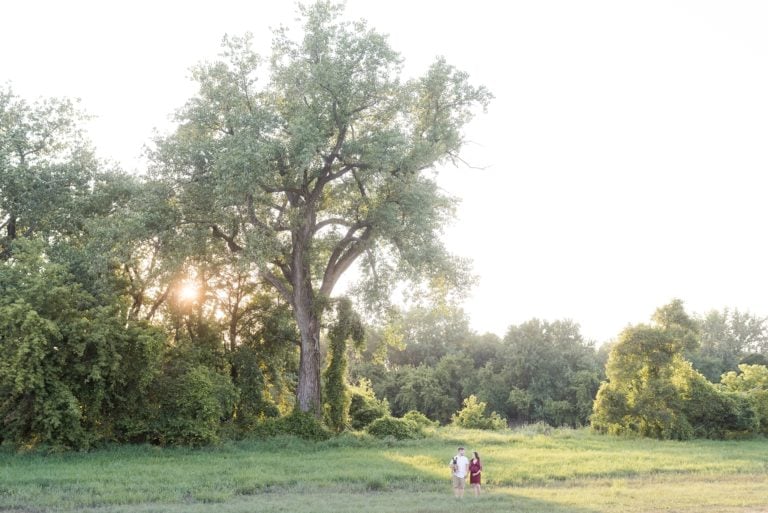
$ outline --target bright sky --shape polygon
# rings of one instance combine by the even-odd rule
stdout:
[[[551,320],[568,318],[580,323],[583,335],[600,343],[617,335],[626,325],[647,321],[654,309],[679,296],[693,314],[728,307],[768,316],[768,250],[766,246],[768,141],[768,3],[763,1],[631,1],[559,0],[499,1],[347,0],[348,18],[364,18],[389,37],[393,46],[405,57],[408,73],[418,74],[439,54],[493,91],[497,99],[469,128],[466,161],[484,169],[448,168],[441,175],[444,188],[463,199],[457,223],[446,231],[446,241],[455,252],[472,259],[480,281],[465,305],[475,330],[503,335],[509,325],[536,318]],[[5,4],[0,29],[0,83],[10,81],[17,94],[30,98],[41,96],[80,97],[84,108],[96,118],[89,128],[101,155],[121,162],[126,169],[140,168],[139,155],[155,129],[168,131],[170,114],[196,91],[187,71],[197,62],[217,55],[222,35],[254,32],[257,52],[269,55],[270,27],[293,22],[294,3],[222,0],[176,2],[135,0],[131,2],[27,0]]]

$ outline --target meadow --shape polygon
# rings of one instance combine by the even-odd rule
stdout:
[[[585,430],[551,429],[536,426],[512,431],[494,432],[439,428],[424,439],[411,441],[379,440],[363,435],[348,434],[323,442],[309,442],[289,437],[258,441],[238,441],[201,449],[160,448],[151,446],[122,446],[81,453],[42,454],[5,451],[0,453],[0,512],[82,512],[103,513],[198,512],[374,512],[444,512],[457,507],[486,512],[588,513],[609,512],[768,512],[768,443],[764,440],[675,442],[600,436]],[[460,503],[452,496],[447,463],[459,444],[481,453],[485,470],[482,496],[475,498],[469,489]]]

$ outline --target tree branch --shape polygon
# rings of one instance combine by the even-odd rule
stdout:
[[[233,253],[242,251],[244,248],[235,242],[234,236],[229,236],[222,231],[218,226],[212,224],[210,227],[212,230],[213,235],[222,239],[226,242],[229,249]]]
[[[265,269],[258,272],[263,278],[266,281],[276,289],[280,294],[289,304],[293,304],[292,300],[292,296],[291,292],[284,282],[283,282],[276,276],[270,271]]]
[[[350,227],[354,226],[348,221],[344,219],[340,218],[331,218],[322,221],[316,224],[313,230],[313,233],[316,233],[326,226],[335,224],[344,226],[352,228]]]
[[[320,293],[326,296],[330,296],[333,288],[342,274],[344,273],[360,254],[367,249],[372,238],[373,232],[373,228],[369,225],[355,225],[350,229],[345,237],[336,245],[328,262],[320,289]],[[360,237],[355,237],[355,233],[361,228],[365,229]]]
[[[147,315],[145,319],[148,321],[152,319],[160,305],[165,301],[169,294],[171,289],[171,284],[169,284],[161,295],[156,299]]]

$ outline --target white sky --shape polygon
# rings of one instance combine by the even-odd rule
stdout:
[[[465,305],[475,330],[503,335],[507,327],[536,317],[549,320],[569,318],[581,324],[583,336],[601,342],[616,336],[626,325],[646,321],[656,308],[679,296],[694,314],[729,307],[768,316],[765,179],[768,163],[768,1],[571,1],[498,1],[347,0],[348,18],[367,18],[406,59],[408,73],[421,73],[437,54],[469,73],[475,83],[487,85],[497,97],[487,112],[470,125],[466,160],[483,169],[451,168],[443,172],[443,187],[463,199],[458,222],[447,230],[446,239],[456,253],[473,259],[480,282]],[[222,35],[254,32],[257,52],[269,55],[270,28],[295,19],[293,2],[227,0],[174,2],[135,0],[131,2],[29,0],[9,2],[0,21],[0,83],[10,81],[17,94],[30,98],[41,96],[80,97],[84,108],[93,115],[92,138],[101,155],[135,169],[154,128],[169,130],[169,115],[196,91],[187,71],[196,62],[216,56]]]

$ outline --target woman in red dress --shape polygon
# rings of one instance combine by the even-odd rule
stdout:
[[[475,451],[473,451],[473,456],[474,456],[470,462],[469,467],[470,483],[473,487],[475,496],[479,496],[480,492],[481,480],[481,475],[482,467],[478,453]]]

